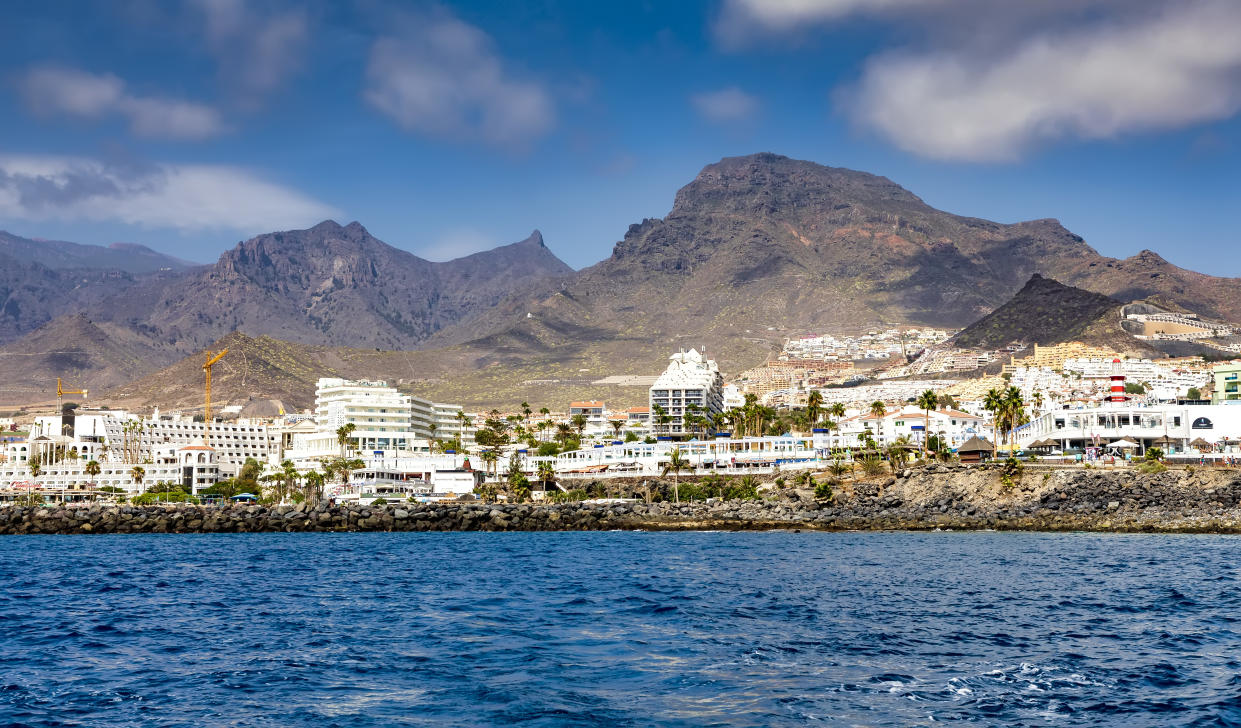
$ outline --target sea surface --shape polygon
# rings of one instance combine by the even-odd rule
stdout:
[[[302,534],[0,537],[0,726],[925,726],[952,723],[992,726],[1241,726],[1241,540],[1235,537],[1006,533],[616,533]]]

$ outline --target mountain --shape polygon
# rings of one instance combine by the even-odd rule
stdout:
[[[0,230],[0,343],[10,342],[44,325],[59,316],[95,310],[108,300],[130,296],[135,288],[160,289],[193,268],[193,264],[161,254],[139,245],[117,244],[107,247],[24,238]]]
[[[676,348],[703,347],[729,372],[763,361],[785,338],[812,332],[850,332],[903,323],[963,328],[1010,301],[1035,274],[1117,300],[1154,299],[1226,321],[1241,322],[1241,282],[1180,269],[1147,250],[1124,261],[1105,257],[1051,218],[1008,224],[943,213],[885,177],[764,153],[711,163],[677,193],[668,216],[633,224],[605,261],[574,273],[546,249],[538,232],[523,242],[453,261],[433,263],[385,244],[356,222],[343,226],[328,220],[310,229],[270,233],[241,243],[210,266],[154,278],[137,277],[116,287],[120,294],[99,302],[92,285],[59,305],[66,314],[88,309],[91,320],[140,336],[160,361],[189,355],[236,331],[310,347],[351,347],[351,351],[407,349],[392,366],[420,394],[465,401],[518,402],[535,389],[556,397],[585,390],[609,374],[657,374]],[[29,305],[65,283],[44,266],[21,280],[54,277],[14,301]]]
[[[146,376],[113,388],[102,395],[106,401],[124,406],[202,409],[204,401],[204,373],[201,366],[209,354],[228,348],[229,352],[213,368],[213,407],[218,408],[230,403],[242,403],[251,398],[280,400],[293,409],[312,408],[316,380],[321,376],[341,376],[326,360],[333,358],[328,347],[315,347],[276,340],[266,336],[252,337],[234,331],[207,347]]]
[[[528,296],[511,299],[487,314],[436,335],[431,344],[474,346],[482,358],[518,344],[525,355],[559,351],[561,356],[614,339],[660,343],[663,349],[687,340],[710,343],[725,360],[748,356],[757,345],[808,332],[855,330],[899,323],[963,327],[1008,301],[1036,273],[1100,294],[1131,298],[1157,294],[1198,311],[1235,321],[1241,319],[1241,282],[1185,271],[1147,252],[1122,261],[1104,257],[1053,219],[1005,224],[938,211],[887,178],[766,153],[726,159],[708,166],[677,194],[669,215],[632,225],[607,259]],[[581,339],[582,326],[590,327],[589,339]]]
[[[67,388],[86,389],[95,394],[131,380],[135,374],[173,361],[166,353],[150,346],[143,337],[121,327],[93,322],[84,314],[72,314],[55,319],[18,340],[17,344],[0,351],[0,402],[52,401],[55,397],[56,379],[62,377]]]
[[[230,352],[213,367],[213,407],[281,401],[289,412],[313,409],[316,382],[321,376],[384,380],[402,390],[480,409],[505,400],[517,392],[533,401],[563,404],[590,396],[603,396],[618,404],[645,401],[647,388],[597,385],[586,379],[518,383],[501,376],[479,386],[454,375],[471,369],[473,363],[459,351],[442,350],[409,352],[307,345],[233,332],[198,351],[120,386],[106,387],[91,385],[89,401],[148,411],[154,407],[202,411],[204,375],[201,367],[208,354],[227,348]],[[46,389],[41,396],[17,400],[0,396],[0,401],[49,401]],[[443,379],[427,378],[428,371],[449,372]],[[71,381],[75,390],[83,385],[77,380]],[[54,394],[54,377],[50,391]]]
[[[98,269],[136,274],[148,273],[162,270],[170,271],[192,269],[196,264],[157,252],[143,245],[131,243],[114,243],[108,246],[85,245],[71,242],[25,238],[0,230],[0,255],[29,263],[34,263],[53,270],[76,269]]]
[[[1075,340],[1090,344],[1115,348],[1120,351],[1149,350],[1141,342],[1125,333],[1120,324],[1120,311],[1123,301],[1082,289],[1064,285],[1054,280],[1035,274],[1012,299],[957,334],[952,342],[959,347],[996,349],[1014,342],[1023,342],[1050,345]]]
[[[269,233],[244,242],[222,255],[215,265],[193,273],[177,285],[159,289],[153,299],[130,295],[110,302],[103,314],[112,322],[139,330],[185,354],[233,331],[300,343],[392,349],[413,348],[440,329],[483,311],[535,281],[573,272],[547,249],[537,230],[525,241],[443,263],[430,262],[378,240],[356,221],[344,227],[329,220],[309,229]]]

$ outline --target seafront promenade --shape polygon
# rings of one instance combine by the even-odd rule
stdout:
[[[746,530],[804,529],[809,530],[986,530],[1241,533],[1241,473],[1232,470],[1172,469],[1157,474],[1125,470],[1027,468],[1014,480],[1002,481],[1000,468],[934,465],[867,480],[837,484],[830,496],[807,489],[781,488],[757,499],[646,503],[639,500],[549,504],[489,504],[477,502],[399,503],[366,506],[331,504],[286,506],[106,505],[104,504],[0,508],[0,534],[70,534],[413,531]]]

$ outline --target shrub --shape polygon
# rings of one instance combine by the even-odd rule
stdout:
[[[816,485],[814,491],[816,499],[821,500],[831,500],[833,497],[833,491],[831,483],[827,481],[823,481]]]
[[[863,472],[868,476],[875,476],[883,473],[883,461],[877,453],[869,452],[862,457],[861,461]]]
[[[1137,464],[1136,469],[1140,472],[1146,474],[1155,474],[1165,472],[1168,467],[1158,460],[1149,460],[1149,459]]]
[[[1000,468],[1000,481],[1002,486],[1006,489],[1012,489],[1020,480],[1022,475],[1023,467],[1022,463],[1017,458],[1009,456],[1003,463]]]

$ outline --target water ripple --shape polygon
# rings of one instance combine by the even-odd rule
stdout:
[[[0,725],[59,726],[801,726],[922,726],[948,722],[1013,726],[1241,726],[1241,636],[1238,632],[1237,538],[1082,534],[489,533],[485,534],[259,534],[4,538],[0,547]]]

